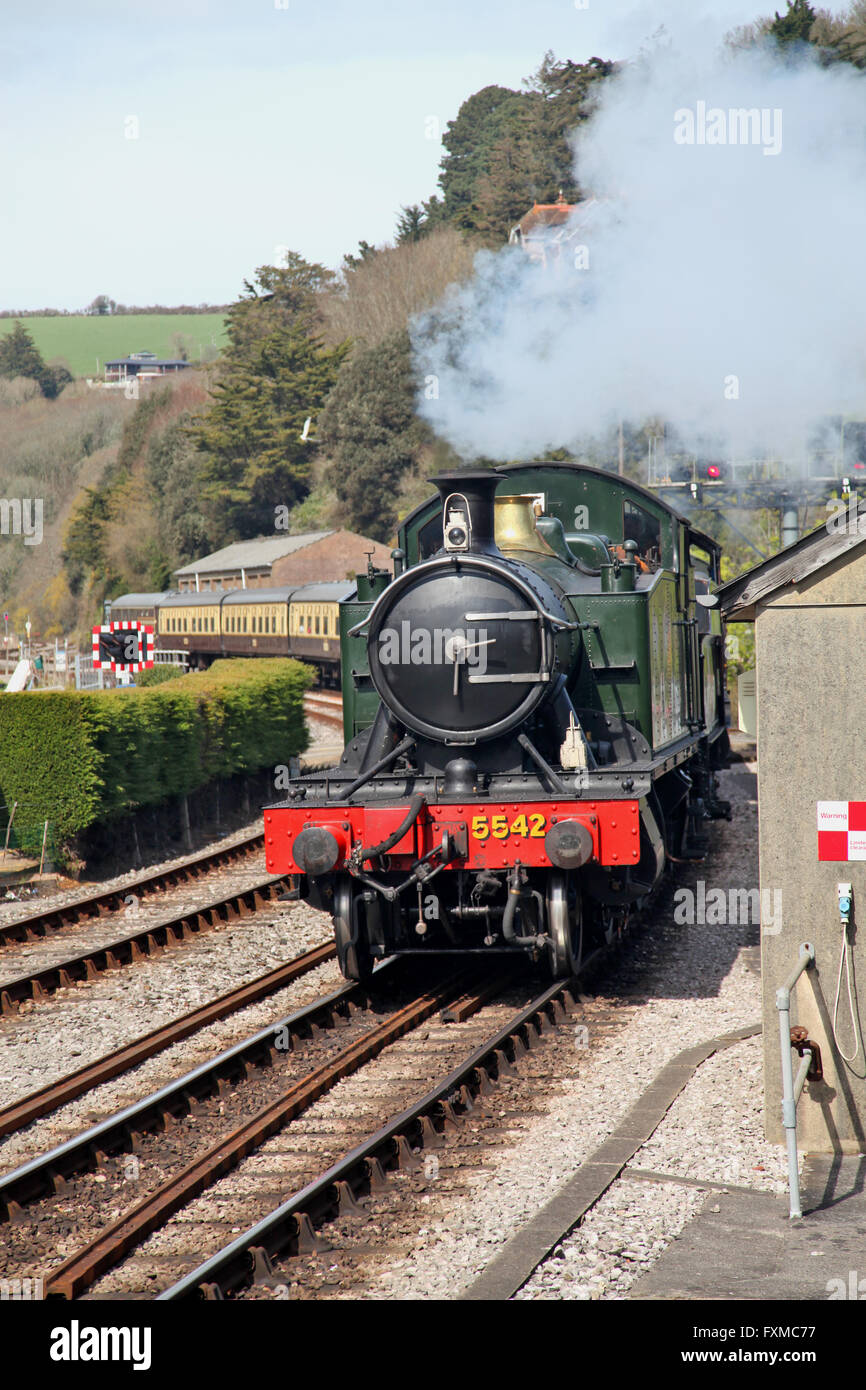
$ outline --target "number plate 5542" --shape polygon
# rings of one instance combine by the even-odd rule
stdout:
[[[480,815],[472,817],[471,832],[475,839],[483,842],[491,837],[500,840],[505,840],[513,836],[525,838],[543,838],[547,828],[547,819],[542,813],[533,813],[529,815],[521,814],[511,821],[504,813],[491,816]]]

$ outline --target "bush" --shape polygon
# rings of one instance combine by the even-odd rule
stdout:
[[[159,685],[182,676],[184,672],[181,667],[169,664],[163,663],[141,672],[137,673],[135,677],[135,684],[137,688],[145,688]]]
[[[88,827],[192,792],[217,779],[281,764],[308,746],[302,697],[314,678],[311,669],[289,659],[219,660],[206,672],[148,687],[99,692],[31,692],[8,695],[0,702],[0,792],[7,807],[18,801],[15,826],[22,849],[37,849],[47,819],[55,842],[63,846]]]

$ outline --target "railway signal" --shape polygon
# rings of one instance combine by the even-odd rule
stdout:
[[[96,626],[92,629],[93,647],[93,666],[95,670],[107,669],[113,672],[132,673],[153,667],[154,628],[150,625],[127,621],[118,621]]]

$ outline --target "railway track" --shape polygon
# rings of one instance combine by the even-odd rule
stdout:
[[[159,1301],[236,1296],[257,1286],[286,1289],[282,1267],[296,1257],[314,1254],[321,1246],[320,1229],[341,1217],[365,1215],[361,1202],[386,1190],[390,1175],[416,1172],[423,1167],[423,1154],[439,1148],[459,1132],[461,1122],[497,1090],[497,1084],[514,1073],[522,1058],[531,1052],[576,1009],[575,980],[550,984],[476,1047],[430,1089],[424,1089],[421,1095],[261,1220],[157,1296]],[[501,980],[486,990],[486,1000],[501,992],[505,986]]]
[[[304,704],[306,713],[320,722],[341,730],[343,726],[343,714],[342,697],[337,693],[318,690],[308,693],[304,698]]]
[[[581,979],[550,984],[527,1002],[526,981],[510,971],[480,979],[477,970],[447,977],[406,999],[412,964],[399,958],[379,967],[368,986],[350,983],[278,1021],[139,1101],[0,1179],[0,1217],[6,1224],[6,1276],[42,1271],[46,1297],[172,1299],[281,1296],[300,1279],[302,1297],[311,1296],[309,1282],[337,1264],[315,1259],[332,1226],[340,1242],[355,1228],[361,1259],[347,1251],[349,1288],[367,1254],[363,1226],[379,1230],[383,1202],[402,1212],[404,1202],[430,1200],[415,1191],[432,1153],[441,1148],[495,1142],[515,1088],[533,1097],[538,1071],[575,1044],[566,1020],[590,1019],[594,1042],[635,1010],[633,998],[587,1000],[577,992],[608,954],[597,952],[584,964]],[[128,1163],[140,1164],[147,1191],[133,1204],[121,1174]],[[228,1221],[244,1229],[235,1239],[214,1250],[214,1234]],[[237,1177],[242,1197],[228,1176],[252,1155]],[[478,1162],[479,1147],[468,1148],[469,1162]],[[330,1097],[341,1081],[351,1090]],[[506,1002],[518,995],[517,1011]],[[63,1260],[50,1268],[54,1252]]]
[[[141,1153],[147,1142],[170,1144],[183,1117],[200,1115],[202,1106],[211,1101],[210,1128],[219,1131],[178,1170],[176,1161],[161,1159],[175,1170],[129,1210],[106,1226],[99,1225],[82,1247],[46,1275],[46,1296],[76,1297],[193,1198],[334,1087],[439,1010],[453,1003],[465,1017],[474,1005],[479,1009],[490,994],[491,982],[479,983],[477,971],[463,968],[396,1006],[371,996],[367,988],[348,983],[326,997],[290,1015],[70,1141],[0,1179],[0,1210],[9,1224],[6,1254],[28,1254],[28,1231],[38,1246],[45,1234],[52,1249],[52,1206],[64,1205],[71,1186],[85,1185],[80,1197],[87,1210],[101,1193],[96,1185],[119,1154]],[[227,1133],[218,1118],[231,1103],[225,1099],[233,1087],[239,1093],[252,1087],[242,1122]],[[314,1054],[303,1075],[284,1084],[283,1071],[304,1039]],[[338,1028],[352,1030],[348,1042],[320,1062],[317,1054],[336,1037]],[[392,991],[407,986],[402,962],[385,965]],[[148,1164],[151,1176],[161,1174],[159,1158]],[[93,1227],[92,1210],[84,1222]]]
[[[259,977],[251,982],[240,986],[59,1079],[0,1109],[0,1137],[6,1137],[99,1085],[130,1070],[144,1061],[198,1031],[275,993],[303,975],[334,958],[336,954],[334,943],[328,942]]]
[[[0,1013],[7,1015],[17,1013],[23,1002],[44,1000],[61,989],[98,978],[101,973],[152,958],[198,935],[256,913],[278,897],[291,890],[291,883],[284,876],[268,876],[253,884],[185,909],[175,915],[64,958],[42,968],[0,981]],[[256,841],[263,842],[263,836],[256,836]]]
[[[194,882],[217,869],[228,867],[264,848],[264,834],[258,831],[226,846],[196,854],[165,869],[142,874],[119,885],[96,891],[80,898],[0,923],[0,945],[30,943],[41,940],[64,928],[70,927],[88,919],[100,919],[111,913],[122,910],[131,897],[139,898],[165,892],[172,887]]]
[[[8,1222],[5,1245],[14,1265],[31,1273],[40,1266],[25,1236],[54,1250],[54,1230],[68,1231],[70,1220],[87,1238],[57,1266],[44,1272],[45,1297],[80,1298],[97,1284],[96,1297],[161,1298],[264,1296],[287,1279],[278,1266],[321,1249],[321,1229],[334,1221],[364,1215],[363,1201],[390,1188],[389,1175],[414,1173],[424,1164],[423,1151],[436,1149],[459,1134],[462,1122],[483,1112],[489,1099],[578,1007],[575,980],[554,982],[526,1003],[526,988],[509,968],[491,979],[465,970],[388,1009],[387,1016],[361,1028],[386,1005],[384,995],[376,1001],[377,977],[388,973],[389,996],[404,989],[410,963],[396,959],[378,968],[367,988],[352,982],[268,1027],[126,1109],[0,1179],[0,1218]],[[335,1134],[336,1159],[302,1184],[230,1243],[203,1260],[139,1250],[152,1233],[181,1232],[185,1242],[196,1228],[187,1206],[293,1121],[300,1122],[313,1104],[410,1034],[437,1012],[454,1036],[459,1059],[431,1089],[429,1081],[435,1057],[424,1059],[410,1102],[383,1113],[374,1077],[364,1087],[365,1103],[379,1108],[376,1124],[362,1116],[356,1143]],[[205,1149],[197,1148],[186,1163],[167,1174],[158,1150],[181,1132],[184,1121],[230,1107],[234,1089],[256,1079],[269,1079],[269,1095],[226,1134],[224,1121]],[[126,1195],[116,1177],[127,1154],[148,1169],[151,1190],[118,1217],[116,1203]],[[484,1009],[492,1007],[494,1021],[505,1007],[499,996],[517,988],[523,996],[519,1008],[493,1030]],[[159,1292],[160,1268],[164,1261],[190,1270]],[[113,1197],[108,1223],[77,1215],[95,1200],[95,1211]],[[286,1079],[282,1073],[297,1049],[306,1061],[305,1075]],[[346,1045],[320,1061],[322,1047],[334,1048],[343,1029],[352,1030]],[[449,1027],[474,1019],[473,1045],[465,1049],[467,1035]],[[143,1289],[137,1269],[151,1258],[157,1262]],[[593,971],[603,955],[598,951],[585,963],[584,974]],[[297,1153],[307,1148],[306,1130],[294,1141]]]

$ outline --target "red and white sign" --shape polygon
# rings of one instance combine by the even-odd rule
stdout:
[[[115,672],[136,672],[154,667],[154,630],[152,626],[129,620],[125,620],[92,627],[93,669],[106,669]]]
[[[866,801],[829,801],[817,802],[818,860],[825,862],[866,861]]]

